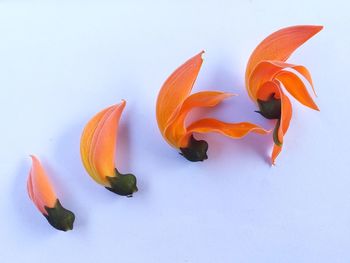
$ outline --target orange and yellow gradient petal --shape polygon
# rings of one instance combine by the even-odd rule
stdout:
[[[73,229],[73,224],[75,219],[75,215],[70,211],[64,208],[57,197],[53,187],[45,171],[37,157],[31,155],[32,162],[32,166],[28,177],[27,184],[27,189],[29,197],[37,208],[46,218],[51,225],[55,228],[59,230],[66,231]]]
[[[115,163],[118,129],[121,116],[127,102],[123,100],[121,103],[106,108],[98,113],[88,122],[83,131],[81,138],[80,151],[83,164],[89,175],[98,183],[102,185],[111,191],[120,195],[130,196],[137,191],[136,178],[133,174],[121,174],[115,167]]]

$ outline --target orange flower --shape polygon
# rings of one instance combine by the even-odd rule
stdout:
[[[251,99],[257,103],[260,109],[259,113],[266,118],[271,119],[277,119],[275,129],[273,134],[274,142],[274,146],[271,158],[273,164],[281,151],[283,142],[283,138],[288,129],[292,113],[292,107],[289,99],[285,94],[281,87],[281,83],[287,92],[302,104],[314,110],[319,110],[309,93],[303,82],[296,73],[302,75],[310,84],[315,93],[310,73],[304,66],[284,63],[296,49],[322,29],[322,26],[294,26],[282,29],[270,35],[261,42],[256,48],[249,59],[246,70],[245,78],[247,90]]]
[[[82,134],[80,148],[82,161],[85,168],[89,175],[98,183],[102,185],[107,189],[117,194],[130,197],[133,193],[137,191],[136,178],[133,174],[123,174],[119,173],[114,164],[118,129],[120,117],[126,104],[124,100],[119,104],[108,107],[97,114],[88,122]]]
[[[214,119],[208,118],[198,120],[186,127],[185,120],[188,114],[193,108],[202,107],[213,107],[217,105],[225,99],[233,96],[233,94],[216,91],[206,91],[190,94],[202,64],[202,55],[204,50],[190,59],[172,73],[162,86],[157,99],[156,112],[158,126],[165,140],[175,148],[179,149],[184,157],[191,161],[202,161],[207,159],[207,153],[208,146],[207,142],[202,140],[198,141],[192,136],[194,132],[200,133],[217,132],[232,138],[240,138],[251,132],[262,134],[266,134],[268,132],[256,125],[247,122],[237,123],[227,123]]]
[[[54,191],[54,190],[45,171],[41,165],[39,160],[35,156],[31,156],[32,160],[32,165],[27,182],[27,190],[30,198],[38,209],[46,218],[51,225],[55,228],[59,230],[65,231],[73,229],[73,225],[75,218],[74,214],[70,211],[62,207],[62,206]]]

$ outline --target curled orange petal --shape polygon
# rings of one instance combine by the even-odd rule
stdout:
[[[73,229],[73,225],[75,218],[74,214],[70,211],[62,207],[58,198],[46,173],[39,160],[35,156],[31,155],[32,161],[32,166],[28,177],[27,184],[27,189],[29,197],[33,202],[38,209],[46,218],[50,224],[54,227],[59,230],[65,231]]]
[[[232,138],[239,138],[252,131],[258,132],[264,130],[254,124],[246,123],[226,123],[213,119],[203,119],[193,123],[187,128],[185,122],[187,116],[192,109],[200,107],[213,107],[217,105],[227,98],[233,96],[233,94],[219,91],[206,91],[195,93],[190,95],[191,90],[198,75],[202,62],[202,57],[203,51],[186,62],[175,71],[166,81],[161,88],[157,101],[157,122],[162,135],[169,144],[180,150],[182,155],[190,161],[202,161],[207,159],[206,152],[208,148],[207,142],[203,140],[197,141],[193,136],[194,132],[206,133],[207,132],[218,132]]]
[[[104,186],[109,190],[118,194],[123,195],[131,196],[133,192],[137,191],[135,175],[129,174],[124,175],[119,173],[115,167],[115,160],[117,136],[120,118],[124,108],[127,103],[123,100],[121,103],[107,108],[96,114],[88,123],[85,127],[82,134],[81,139],[80,149],[82,161],[85,168],[89,175],[98,183]]]
[[[252,98],[256,99],[257,92],[264,83],[275,79],[281,71],[288,68],[292,69],[296,71],[308,80],[313,89],[314,93],[315,93],[311,76],[308,70],[304,66],[291,64],[278,61],[273,61],[265,60],[258,63],[251,74],[248,82],[250,87],[249,90]],[[299,93],[299,89],[291,92],[295,94]],[[307,92],[306,87],[304,92]]]
[[[301,25],[284,28],[273,33],[264,39],[255,49],[251,55],[246,68],[246,85],[248,88],[248,80],[252,72],[256,65],[262,61],[267,60],[272,60],[284,62],[290,57],[295,50],[316,34],[323,29],[323,26]]]
[[[187,61],[181,66],[175,70],[165,82],[162,87],[158,95],[156,109],[157,120],[160,131],[163,133],[168,121],[171,117],[174,112],[177,108],[187,97],[190,93],[193,87],[195,81],[197,77],[203,61],[202,57],[204,50]]]
[[[276,76],[275,78],[280,81],[289,93],[302,104],[312,109],[320,111],[318,107],[311,97],[306,88],[304,84],[297,75],[291,72],[287,71],[280,71]]]
[[[248,133],[252,132],[260,134],[267,134],[270,132],[257,125],[248,122],[232,123],[223,122],[219,120],[211,118],[207,118],[205,119],[201,119],[193,123],[187,127],[187,137],[194,132],[201,133],[205,133],[214,132],[222,134],[228,137],[234,138],[236,139],[241,138],[247,135]]]
[[[201,92],[195,93],[187,97],[174,113],[169,120],[164,132],[164,136],[167,138],[171,145],[177,148],[186,147],[187,142],[185,142],[182,138],[186,133],[185,120],[188,114],[192,109],[200,107],[213,107],[220,103],[223,100],[232,96],[234,94],[224,92],[214,91],[205,91]]]
[[[249,96],[259,105],[260,113],[265,117],[269,119],[277,119],[274,135],[275,144],[273,150],[271,158],[273,163],[282,149],[283,138],[288,129],[292,114],[292,107],[289,99],[282,90],[280,84],[283,84],[284,88],[297,100],[302,104],[314,110],[320,110],[308,92],[304,83],[295,73],[285,69],[290,69],[295,71],[304,77],[310,84],[316,96],[311,76],[307,68],[301,65],[294,65],[285,62],[296,49],[321,30],[323,26],[294,26],[279,30],[265,38],[256,48],[253,52],[247,64],[245,78],[246,86]]]
[[[280,143],[283,143],[283,137],[286,133],[289,127],[290,122],[292,115],[292,107],[291,103],[289,99],[283,92],[279,87],[279,95],[281,99],[281,114],[280,123],[278,131],[278,139]]]

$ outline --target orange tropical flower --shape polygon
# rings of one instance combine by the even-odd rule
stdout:
[[[304,83],[296,73],[304,77],[309,83],[315,93],[311,76],[307,68],[301,65],[290,64],[285,62],[297,48],[321,30],[323,26],[294,26],[285,28],[273,33],[263,40],[256,48],[251,55],[247,65],[245,77],[246,87],[251,99],[257,103],[259,107],[259,113],[266,118],[277,120],[273,135],[274,143],[271,159],[274,165],[276,158],[282,150],[283,138],[288,129],[292,114],[292,106],[289,98],[281,86],[282,85],[286,91],[302,104],[312,109],[319,111],[319,109],[313,100]]]
[[[27,188],[28,194],[30,198],[38,209],[46,218],[51,225],[55,228],[59,230],[66,231],[73,229],[73,225],[75,218],[74,214],[70,211],[62,207],[61,203],[57,197],[53,188],[46,173],[39,160],[35,156],[31,156],[32,160],[32,165],[27,182]]]
[[[115,160],[117,137],[119,122],[123,110],[126,104],[124,100],[119,104],[108,107],[97,114],[91,119],[85,127],[81,137],[81,141],[80,148],[82,161],[85,168],[89,175],[98,183],[102,185],[109,190],[117,194],[130,197],[133,193],[137,191],[136,178],[133,174],[121,174],[115,167]]]
[[[182,155],[190,161],[202,161],[207,159],[207,154],[208,145],[206,141],[201,140],[199,141],[194,138],[193,133],[200,133],[217,132],[232,138],[242,138],[250,132],[265,134],[268,132],[257,125],[246,122],[236,123],[226,123],[216,119],[208,118],[198,120],[187,126],[185,124],[185,120],[188,114],[192,109],[200,107],[213,107],[217,105],[227,98],[233,96],[233,94],[219,91],[206,91],[190,94],[197,77],[203,61],[202,57],[203,51],[190,59],[172,73],[162,86],[157,99],[156,114],[158,126],[164,139],[173,147],[180,150]]]

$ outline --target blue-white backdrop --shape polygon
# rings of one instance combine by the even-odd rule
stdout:
[[[350,22],[348,1],[204,1],[0,1],[0,114],[1,118],[0,183],[0,255],[2,262],[146,262],[165,263],[298,262],[350,262],[350,173],[349,78]],[[249,135],[244,140],[233,140],[217,135],[197,136],[209,140],[209,160],[202,163],[188,163],[161,139],[155,119],[155,103],[158,91],[163,82],[174,69],[202,49],[206,51],[204,63],[194,90],[220,90],[233,92],[240,95],[224,102],[217,110],[200,112],[229,121],[252,121],[270,129],[273,124],[254,113],[255,107],[246,94],[244,84],[245,65],[252,50],[264,37],[277,29],[296,24],[320,24],[326,27],[296,52],[289,61],[307,66],[311,71],[318,94],[317,102],[322,112],[314,112],[293,101],[294,115],[285,142],[284,149],[274,168],[267,163],[272,143],[270,136]],[[122,119],[116,164],[121,172],[133,172],[139,180],[139,192],[129,199],[114,195],[92,181],[82,167],[79,154],[79,140],[82,129],[89,118],[104,107],[117,103],[122,99],[128,100]],[[31,152],[39,156],[52,179],[63,204],[77,214],[74,231],[66,233],[53,230],[28,199],[25,186],[30,164]],[[196,110],[191,117],[199,116]]]

